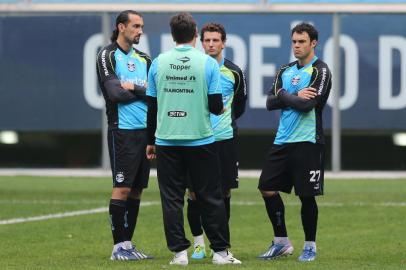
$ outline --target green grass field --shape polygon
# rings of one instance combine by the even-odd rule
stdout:
[[[242,266],[213,266],[209,258],[199,262],[191,261],[188,268],[199,269],[329,269],[406,269],[406,180],[327,180],[325,185],[326,195],[319,198],[318,255],[317,261],[305,264],[296,261],[302,247],[303,237],[299,213],[300,207],[298,199],[292,195],[284,196],[287,213],[286,217],[289,236],[295,248],[294,255],[277,261],[258,261],[255,256],[266,250],[273,237],[272,227],[268,220],[262,200],[256,188],[257,179],[242,179],[238,190],[234,191],[232,198],[231,231],[232,251],[237,258],[243,261]],[[146,252],[155,256],[155,260],[135,262],[113,262],[109,260],[112,242],[107,212],[13,224],[1,224],[6,220],[107,207],[111,189],[111,184],[109,178],[25,177],[0,177],[0,269],[185,269],[167,265],[172,255],[167,249],[163,231],[161,207],[156,179],[151,179],[149,188],[144,192],[143,201],[151,203],[141,208],[135,238],[136,245]],[[189,236],[189,228],[185,226]]]

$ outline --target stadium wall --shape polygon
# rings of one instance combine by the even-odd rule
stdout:
[[[97,52],[103,44],[100,17],[96,15],[43,15],[19,17],[9,16],[0,18],[0,33],[1,37],[0,56],[2,63],[0,71],[3,76],[1,81],[2,97],[0,101],[1,113],[0,129],[21,131],[42,130],[74,131],[79,130],[95,131],[101,128],[101,110],[105,103],[98,88],[94,65]],[[396,131],[406,130],[406,118],[398,116],[406,114],[406,17],[401,14],[347,14],[342,16],[341,23],[342,75],[341,79],[343,88],[340,103],[343,130],[365,131],[369,130]],[[237,63],[247,74],[249,97],[247,112],[239,122],[241,130],[274,130],[278,123],[278,115],[265,110],[266,93],[279,66],[293,60],[290,48],[290,27],[300,21],[309,21],[315,24],[320,32],[319,44],[316,51],[317,55],[332,67],[333,57],[332,19],[330,14],[271,14],[267,13],[223,14],[197,13],[195,17],[200,25],[208,21],[223,22],[228,32],[226,56]],[[138,48],[154,57],[173,46],[168,25],[169,13],[145,13],[145,33]],[[331,101],[323,117],[328,130],[331,126]],[[113,24],[114,14],[111,18]]]
[[[225,25],[228,32],[227,57],[239,64],[248,76],[249,101],[247,112],[239,122],[241,138],[242,166],[246,168],[259,168],[266,148],[270,145],[278,120],[278,115],[265,110],[265,95],[278,67],[293,59],[290,50],[289,30],[296,22],[304,20],[313,22],[320,31],[320,41],[316,53],[332,67],[333,52],[332,37],[332,14],[339,11],[341,20],[342,81],[341,106],[343,137],[343,169],[406,169],[405,148],[394,146],[390,137],[392,133],[406,131],[406,17],[406,4],[384,5],[357,4],[349,5],[327,4],[269,4],[262,1],[256,4],[215,4],[158,4],[140,4],[136,6],[145,15],[145,35],[141,40],[140,48],[155,57],[162,51],[173,46],[169,33],[168,20],[172,13],[181,10],[192,11],[200,26],[207,21],[219,21]],[[103,101],[97,86],[94,64],[96,51],[103,45],[101,14],[108,14],[112,25],[117,11],[134,7],[120,4],[45,4],[21,3],[16,5],[0,3],[0,58],[3,64],[0,68],[2,79],[0,83],[0,130],[17,130],[23,143],[13,147],[0,145],[0,166],[17,166],[66,167],[95,166],[99,165]],[[331,124],[331,108],[328,104],[324,118],[329,143]],[[372,149],[385,154],[385,158],[367,155]]]

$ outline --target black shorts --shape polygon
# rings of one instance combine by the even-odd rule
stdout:
[[[233,139],[229,139],[216,142],[218,148],[221,176],[222,186],[223,192],[232,189],[238,188],[239,179],[238,176],[238,157],[236,143],[234,137]]]
[[[300,142],[298,143],[291,143],[280,145],[273,145],[267,155],[265,163],[259,181],[258,189],[266,191],[281,191],[290,194],[293,186],[295,189],[295,194],[299,196],[313,196],[322,195],[324,190],[324,145],[307,142]]]
[[[148,185],[150,166],[149,160],[146,157],[147,133],[146,129],[138,130],[131,130],[120,129],[116,130],[108,130],[108,143],[111,167],[113,179],[113,187],[127,187],[141,189],[146,188]]]
[[[197,146],[156,146],[157,156],[157,170],[159,181],[167,179],[175,186],[184,189],[188,188],[194,191],[207,188],[207,183],[210,183],[211,187],[211,192],[215,192],[220,191],[220,170],[218,160],[217,146],[214,142],[210,144]]]

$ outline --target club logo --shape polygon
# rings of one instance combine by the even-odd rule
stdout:
[[[189,61],[190,61],[190,58],[188,57],[183,57],[181,58],[176,59],[180,61],[184,64]]]
[[[116,182],[121,183],[123,182],[125,178],[124,179],[124,175],[123,172],[119,172],[117,173],[115,178]]]
[[[297,85],[298,85],[300,81],[300,77],[301,76],[297,75],[293,77],[291,81],[291,84],[296,86]]]
[[[136,68],[135,63],[131,61],[128,61],[127,65],[128,69],[130,72],[134,72]]]

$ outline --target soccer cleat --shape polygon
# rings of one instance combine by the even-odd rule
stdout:
[[[292,255],[293,251],[294,250],[292,245],[291,245],[289,241],[287,244],[283,245],[284,244],[279,244],[272,242],[271,246],[269,248],[266,252],[262,254],[257,257],[258,259],[262,259],[266,260],[275,259],[285,256],[290,255]]]
[[[116,250],[118,251],[113,252],[110,259],[113,260],[125,260],[123,261],[130,260],[140,260],[140,258],[135,256],[131,251],[132,250],[128,250],[121,247],[120,247]]]
[[[172,265],[179,265],[184,266],[188,265],[188,257],[187,252],[185,249],[184,251],[176,253],[175,253],[174,257],[170,262],[169,264]]]
[[[302,252],[298,259],[301,262],[305,262],[314,261],[316,257],[316,251],[311,247],[305,247]]]
[[[239,260],[235,258],[234,258],[232,253],[228,251],[226,251],[227,256],[223,256],[218,252],[214,252],[212,260],[213,265],[214,264],[220,265],[233,264],[239,264],[243,263]]]
[[[194,249],[194,251],[191,257],[193,259],[202,259],[206,257],[206,251],[204,246],[197,245]]]
[[[153,259],[153,256],[148,255],[139,250],[136,249],[134,245],[131,249],[128,250],[136,257],[140,259],[138,260],[149,259]]]

